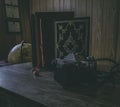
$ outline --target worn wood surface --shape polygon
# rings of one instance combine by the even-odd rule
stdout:
[[[43,69],[40,73],[40,77],[34,77],[34,76],[31,71],[32,69],[32,64],[30,63],[24,63],[22,64],[17,64],[8,66],[0,67],[0,90],[2,87],[2,91],[4,89],[8,91],[8,93],[9,95],[9,92],[14,93],[13,96],[14,98],[14,94],[20,96],[33,101],[44,105],[48,107],[119,107],[120,105],[119,100],[120,96],[120,92],[119,91],[120,87],[116,88],[112,88],[109,86],[104,86],[107,88],[102,88],[96,91],[90,91],[87,89],[83,89],[80,91],[73,91],[64,89],[54,80],[53,76],[53,72],[50,72]],[[3,93],[2,94],[4,97]],[[17,100],[17,96],[16,97]]]
[[[7,60],[8,55],[9,51],[13,48],[12,47],[19,43],[23,40],[25,40],[25,42],[31,42],[31,37],[30,33],[31,33],[30,27],[30,23],[29,21],[30,17],[29,14],[30,16],[29,12],[30,14],[29,10],[30,12],[29,7],[29,0],[21,0],[20,9],[21,7],[20,12],[20,13],[22,28],[22,33],[20,34],[11,34],[7,33],[6,22],[6,18],[5,13],[6,15],[5,9],[4,0],[0,0],[0,60],[2,59]]]

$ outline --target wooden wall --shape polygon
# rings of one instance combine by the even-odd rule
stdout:
[[[118,11],[119,9],[118,13],[119,11],[119,19],[118,23],[119,27],[118,25],[118,31],[117,44],[117,49],[116,53],[117,53],[116,57],[117,61],[120,61],[120,1],[118,2],[119,6]]]
[[[78,17],[90,16],[91,20],[90,21],[90,55],[93,55],[98,58],[99,57],[108,57],[120,61],[120,45],[119,40],[120,42],[120,30],[119,32],[120,26],[119,19],[120,15],[119,4],[119,0],[30,0],[31,2],[30,1],[31,14],[36,12],[54,11],[73,11],[75,12],[75,16]]]
[[[20,10],[21,14],[22,28],[22,34],[18,34],[14,35],[15,34],[10,35],[12,34],[8,34],[6,33],[5,22],[5,11],[4,4],[4,0],[0,0],[0,60],[3,59],[7,59],[8,54],[9,52],[13,47],[14,46],[19,43],[23,40],[25,40],[27,42],[31,42],[30,28],[29,19],[30,19],[29,16],[30,15],[29,12],[30,14],[29,9],[29,0],[21,0],[21,5],[20,3],[21,7]]]
[[[21,7],[21,16],[22,20],[21,18],[22,22],[22,39],[26,41],[24,42],[31,42],[31,37],[30,24],[30,5],[29,0],[21,0],[21,4],[22,2]]]
[[[5,31],[6,33],[5,24],[5,14],[4,9],[3,0],[0,0],[0,60],[6,59],[9,51],[10,51],[11,47],[15,45],[16,37],[14,36],[6,35]]]

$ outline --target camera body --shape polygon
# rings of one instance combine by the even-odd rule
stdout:
[[[59,65],[59,64],[56,60],[54,75],[54,79],[60,84],[64,87],[79,87],[79,86],[88,84],[91,85],[95,84],[97,80],[96,73],[96,71],[97,65],[95,60],[94,57],[87,57],[83,60],[78,62],[72,62],[68,63],[68,62],[61,65]]]

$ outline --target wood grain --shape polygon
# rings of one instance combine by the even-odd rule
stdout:
[[[104,3],[104,5],[103,10],[104,8],[103,15],[104,13],[103,18],[103,32],[104,38],[103,42],[104,40],[103,44],[104,44],[102,56],[108,57],[114,59],[115,59],[116,42],[115,40],[117,35],[116,34],[117,30],[116,26],[117,26],[116,22],[117,16],[116,12],[117,14],[117,8],[115,8],[117,4],[116,5],[116,1],[111,1],[108,5],[108,1],[105,0]]]
[[[54,2],[54,11],[59,11],[60,10],[60,6],[59,3],[60,5],[60,0],[54,0],[53,4]]]
[[[120,32],[118,32],[120,27],[120,22],[118,27],[119,18],[118,11],[120,11],[120,10],[118,7],[120,6],[120,2],[118,6],[118,4],[119,0],[49,0],[45,1],[41,0],[40,1],[39,7],[42,8],[38,11],[72,11],[71,10],[75,12],[75,17],[91,16],[90,17],[90,55],[92,55],[98,58],[103,57],[107,57],[118,60],[120,59],[120,51],[119,47],[120,43],[119,44],[120,39],[119,34],[120,36]],[[32,7],[30,7],[34,9],[31,9],[33,13],[39,9],[35,9],[35,3],[34,3]],[[38,1],[31,0],[31,2],[37,2]]]
[[[102,39],[101,41],[103,35],[102,34],[102,15],[103,17],[102,12],[102,4],[103,0],[98,0],[100,1],[93,0],[93,7],[92,12],[93,10],[92,21],[92,34],[91,38],[92,46],[91,45],[92,49],[91,48],[92,52],[92,55],[96,57],[102,57],[100,55],[102,54],[100,54],[102,50],[101,49],[101,43]]]
[[[53,11],[54,9],[54,3],[53,5],[54,1],[55,0],[48,0],[47,3],[47,7],[48,11]]]
[[[116,59],[119,63],[120,61],[120,1],[118,0],[118,20],[119,18],[118,23],[118,35],[116,43],[117,43],[117,53],[116,51],[117,55],[116,53]]]
[[[93,4],[93,0],[87,0],[87,2],[86,7],[87,5],[86,9],[87,7],[86,13],[87,11],[86,15],[90,17],[90,36],[89,40],[90,38],[89,43],[89,54],[92,55],[92,23],[93,21],[92,20],[93,16],[92,18],[93,13],[92,15],[93,11],[92,12]]]

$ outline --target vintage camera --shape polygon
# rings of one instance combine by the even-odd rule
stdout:
[[[87,88],[90,87],[98,87],[105,84],[110,83],[114,86],[116,83],[116,82],[120,81],[120,76],[119,78],[120,72],[120,68],[119,70],[120,64],[114,60],[107,58],[100,58],[96,59],[92,56],[89,56],[83,59],[84,60],[76,61],[74,55],[75,54],[69,54],[68,56],[63,59],[59,59],[59,58],[54,61],[54,68],[55,66],[54,73],[54,79],[60,84],[64,87],[67,88],[78,88],[82,86],[82,87],[87,86]],[[102,71],[98,71],[97,68],[97,61],[106,61],[110,63],[112,63],[111,69],[110,70]]]
[[[55,67],[54,74],[54,79],[60,84],[64,87],[77,87],[83,85],[90,84],[92,85],[93,83],[94,85],[97,80],[96,75],[96,70],[97,66],[96,61],[94,58],[95,57],[88,56],[90,57],[86,57],[84,60],[80,61],[70,60],[69,62],[69,60],[64,62],[64,59],[56,59],[56,61],[54,63]]]

